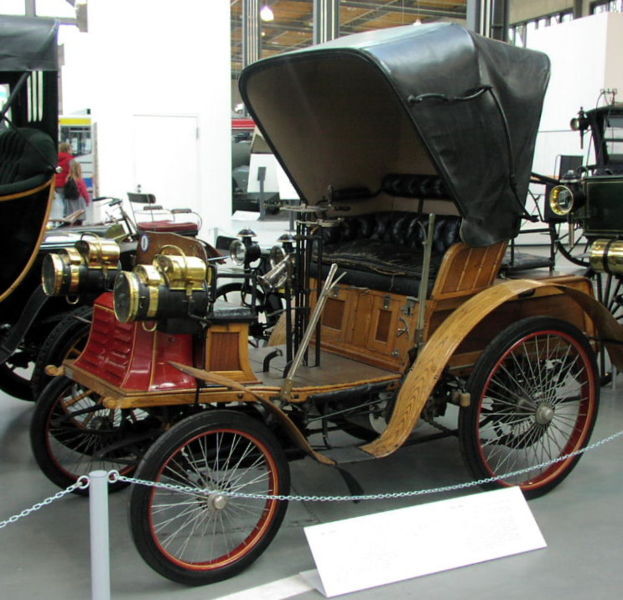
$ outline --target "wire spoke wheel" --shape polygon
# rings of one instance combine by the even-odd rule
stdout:
[[[195,415],[179,423],[157,441],[144,458],[137,473],[136,477],[164,483],[211,490],[202,494],[136,486],[132,490],[130,509],[132,534],[139,551],[148,564],[163,576],[178,582],[193,585],[209,583],[232,576],[253,562],[266,548],[278,530],[287,507],[285,502],[260,498],[239,498],[228,496],[224,492],[269,495],[289,493],[289,470],[284,454],[270,431],[261,423],[243,414],[218,410]]]
[[[39,350],[33,370],[31,381],[32,392],[35,400],[52,378],[44,372],[47,365],[61,366],[65,359],[77,359],[86,344],[89,335],[92,316],[92,306],[81,306],[67,314],[55,327],[45,339]]]
[[[587,444],[597,415],[599,389],[594,354],[583,334],[568,323],[545,317],[525,319],[509,327],[496,337],[481,356],[470,378],[471,406],[461,411],[459,430],[461,446],[466,461],[476,479],[503,476],[497,486],[520,485],[528,497],[535,497],[548,491],[565,478],[579,460],[579,455],[545,466],[541,465],[582,448]],[[529,471],[511,476],[505,475],[523,468]]]
[[[574,264],[585,267],[590,267],[590,262],[588,254],[591,242],[584,234],[584,229],[581,223],[577,222],[550,223],[550,233],[556,245],[557,250],[568,260]]]
[[[80,477],[94,470],[117,470],[126,476],[133,471],[139,458],[141,445],[151,438],[156,425],[146,412],[139,410],[107,409],[101,403],[101,398],[91,390],[64,377],[58,377],[53,379],[43,391],[36,405],[31,425],[31,442],[35,458],[44,474],[61,488],[68,487]],[[115,482],[108,485],[111,491],[125,487],[125,482]],[[77,494],[87,495],[89,490],[75,490]]]

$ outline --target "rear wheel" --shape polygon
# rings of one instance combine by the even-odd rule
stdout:
[[[31,381],[33,397],[36,399],[52,377],[45,373],[45,367],[49,365],[60,366],[65,359],[74,359],[78,357],[85,345],[89,335],[92,312],[92,306],[81,306],[64,317],[54,328],[44,342],[39,351],[33,370]]]
[[[65,377],[55,377],[44,389],[37,402],[31,424],[31,444],[36,461],[44,474],[59,487],[65,488],[76,482],[79,477],[95,470],[116,470],[127,476],[133,471],[146,444],[157,435],[158,423],[142,410],[108,409],[103,406],[99,395]],[[114,491],[125,486],[124,482],[109,483],[109,490]],[[79,489],[75,493],[87,496],[88,490]]]
[[[136,473],[137,478],[164,483],[212,490],[206,493],[168,490],[137,485],[133,487],[130,500],[130,526],[137,549],[147,563],[160,574],[174,581],[189,585],[201,585],[225,579],[238,573],[259,557],[273,539],[284,517],[287,504],[278,500],[266,499],[234,498],[221,492],[233,492],[266,495],[288,494],[290,485],[289,468],[283,451],[273,435],[263,424],[248,416],[234,411],[218,410],[194,415],[179,423],[161,437],[149,450]]]
[[[459,439],[466,462],[476,479],[502,476],[500,480],[484,487],[520,486],[527,497],[536,497],[549,491],[564,479],[578,462],[580,455],[547,465],[543,464],[583,448],[588,442],[597,416],[599,389],[594,353],[583,334],[569,323],[548,317],[531,317],[518,322],[504,330],[491,342],[478,361],[468,383],[471,400],[470,407],[461,409],[459,420]],[[530,469],[522,474],[505,475],[523,469]]]
[[[590,267],[589,250],[591,242],[585,235],[583,225],[578,222],[566,222],[559,223],[550,223],[550,234],[556,245],[557,250],[568,260],[574,264],[588,268]]]

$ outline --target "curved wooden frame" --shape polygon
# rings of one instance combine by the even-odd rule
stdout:
[[[562,284],[532,280],[512,280],[486,289],[459,306],[438,328],[429,339],[405,377],[396,401],[395,408],[387,428],[379,438],[359,448],[377,458],[390,455],[402,446],[413,430],[427,401],[441,377],[450,359],[461,343],[473,329],[498,307],[521,294],[527,294],[538,289],[554,289],[566,294],[579,305],[593,321],[598,330],[612,343],[605,342],[613,363],[623,369],[623,347],[618,344],[623,342],[623,327],[602,304],[587,294]]]

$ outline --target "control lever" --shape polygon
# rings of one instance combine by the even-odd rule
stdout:
[[[296,354],[292,361],[286,377],[280,391],[279,397],[283,400],[290,400],[294,378],[298,369],[302,363],[303,359],[327,300],[332,290],[345,275],[347,273],[343,273],[333,281],[338,267],[337,263],[332,263],[314,309],[311,314],[308,325],[304,333],[300,344]]]

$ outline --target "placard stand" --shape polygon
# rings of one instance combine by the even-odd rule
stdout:
[[[520,489],[512,487],[324,524],[309,526],[304,530],[318,570],[300,574],[327,597],[331,597],[373,587],[546,547],[546,543]]]

